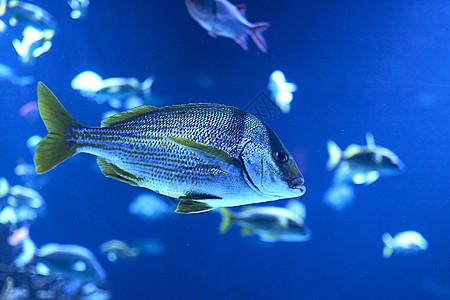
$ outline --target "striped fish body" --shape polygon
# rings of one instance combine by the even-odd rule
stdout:
[[[250,202],[258,202],[263,200],[245,181],[241,162],[239,160],[239,155],[245,145],[245,136],[249,128],[255,129],[262,124],[251,115],[240,110],[219,104],[200,104],[165,107],[156,110],[151,107],[140,107],[138,115],[117,124],[110,125],[104,121],[104,127],[97,128],[77,127],[72,128],[68,140],[76,149],[77,153],[83,152],[98,156],[98,162],[105,175],[176,198],[191,195],[211,195],[221,198],[222,205],[240,204],[243,198],[250,198]],[[178,142],[181,139],[201,143],[224,152],[236,160],[229,164],[225,159],[217,158],[210,154]],[[210,202],[220,202],[213,198]]]
[[[38,104],[40,113],[49,132],[36,148],[35,155],[35,168],[38,173],[46,172],[67,158],[78,153],[89,153],[97,156],[97,161],[104,175],[133,185],[147,188],[161,194],[181,200],[176,211],[186,213],[206,211],[215,207],[234,206],[299,196],[304,193],[303,178],[297,166],[272,130],[254,116],[236,108],[218,104],[191,104],[158,108],[150,106],[143,106],[109,117],[102,122],[102,127],[86,127],[79,124],[65,109],[49,89],[39,82],[38,89]]]

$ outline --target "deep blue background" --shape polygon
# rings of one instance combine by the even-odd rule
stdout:
[[[261,91],[266,89],[269,73],[280,68],[290,81],[298,84],[290,114],[265,120],[277,133],[294,155],[306,179],[307,192],[302,198],[307,208],[307,221],[314,235],[310,242],[297,244],[264,244],[255,238],[241,237],[236,226],[223,236],[217,232],[221,217],[214,213],[184,216],[178,215],[149,224],[128,214],[127,207],[131,200],[143,190],[106,178],[98,172],[93,157],[84,154],[72,158],[47,174],[48,184],[38,189],[48,202],[47,215],[31,227],[32,238],[39,245],[52,242],[81,244],[95,251],[100,243],[113,237],[133,242],[147,237],[158,238],[167,248],[166,255],[159,257],[141,257],[136,261],[111,264],[97,253],[108,274],[111,288],[116,299],[167,299],[178,297],[189,299],[244,299],[430,299],[433,295],[420,287],[424,279],[436,280],[450,286],[449,166],[450,26],[450,3],[446,1],[272,1],[246,0],[248,19],[253,22],[268,21],[272,26],[264,33],[269,49],[267,54],[261,53],[250,40],[247,53],[232,41],[224,38],[213,39],[189,17],[183,1],[92,1],[88,17],[82,20],[70,20],[70,7],[63,1],[35,1],[54,15],[59,25],[52,49],[31,66],[20,66],[10,40],[20,32],[13,29],[0,36],[0,63],[12,64],[19,74],[33,75],[48,85],[80,123],[93,126],[100,123],[100,115],[108,108],[86,100],[70,87],[70,80],[81,71],[93,70],[105,77],[136,76],[142,81],[150,74],[156,77],[152,92],[161,105],[195,102],[217,102],[243,108]],[[401,176],[382,178],[373,185],[357,188],[355,203],[342,212],[336,212],[322,202],[323,194],[330,185],[332,174],[326,170],[326,141],[333,138],[342,148],[351,143],[363,144],[367,131],[374,133],[376,142],[393,150],[406,164],[406,171]],[[0,82],[1,172],[13,185],[21,182],[12,171],[20,159],[31,162],[31,156],[25,145],[26,139],[33,134],[46,134],[45,128],[40,120],[24,120],[17,113],[23,104],[36,99],[35,86],[22,88]],[[421,255],[383,259],[381,235],[410,229],[420,231],[429,241],[429,250]],[[198,77],[207,77],[212,83],[206,86],[199,83]]]

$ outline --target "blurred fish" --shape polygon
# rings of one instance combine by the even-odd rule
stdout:
[[[192,18],[208,31],[209,35],[213,37],[221,36],[233,39],[238,44],[245,50],[248,50],[247,41],[247,36],[249,35],[261,51],[267,52],[267,45],[262,33],[264,31],[269,27],[269,23],[264,22],[253,24],[248,21],[245,16],[246,6],[244,5],[240,5],[236,6],[226,0],[186,0],[186,5],[189,13]]]
[[[4,15],[6,11],[8,2],[8,0],[0,0],[0,17]]]
[[[100,99],[104,99],[104,101],[109,101],[111,106],[114,108],[120,108],[123,101],[138,101],[138,99],[147,99],[150,95],[150,90],[154,80],[152,77],[149,77],[141,83],[135,78],[124,78],[117,77],[113,78],[108,78],[103,80],[101,89],[97,90],[94,97],[98,102]],[[137,107],[132,105],[125,103],[124,107],[129,109]],[[134,105],[140,106],[144,103],[138,102]],[[114,100],[118,102],[110,102]]]
[[[116,77],[104,79],[96,73],[91,71],[84,71],[79,74],[72,80],[71,84],[72,88],[79,91],[84,96],[96,101],[99,104],[106,102],[112,107],[117,109],[120,108],[130,109],[139,106],[143,105],[143,101],[149,97],[151,93],[151,89],[154,79],[149,77],[141,83],[135,77],[128,78]]]
[[[30,237],[28,236],[27,236],[22,240],[21,245],[21,251],[17,257],[15,258],[14,263],[16,266],[21,267],[26,265],[32,262],[35,256],[36,252],[36,247],[34,243]]]
[[[33,188],[39,188],[43,186],[45,186],[46,183],[48,178],[43,177],[38,175],[35,170],[34,165],[35,164],[29,163],[20,163],[14,168],[14,172],[17,176],[21,177],[21,181],[25,183],[28,187]]]
[[[329,205],[336,210],[341,210],[351,204],[355,198],[355,193],[352,186],[346,183],[334,183],[326,192],[324,196],[324,202]]]
[[[135,247],[139,249],[140,253],[143,254],[151,256],[158,256],[162,255],[166,252],[166,248],[165,247],[159,240],[153,239],[146,239],[141,241],[140,241],[135,244]]]
[[[36,250],[35,244],[30,237],[29,233],[30,233],[28,224],[26,224],[13,231],[11,235],[7,239],[9,245],[16,248],[20,248],[19,254],[15,257],[14,262],[15,266],[21,267],[31,263],[34,257]]]
[[[13,231],[11,235],[9,236],[7,240],[9,245],[13,246],[17,246],[18,244],[22,243],[25,238],[29,237],[29,227],[28,225],[24,225],[19,228]]]
[[[31,76],[18,76],[13,69],[9,66],[5,64],[0,64],[0,81],[8,82],[12,84],[21,86],[33,84],[34,78]]]
[[[71,18],[74,19],[79,19],[86,16],[88,7],[90,2],[89,0],[69,0],[67,1],[72,10],[71,14]]]
[[[18,220],[17,221],[17,216],[14,208],[10,206],[6,206],[0,210],[0,224],[11,225],[17,224]]]
[[[297,90],[297,86],[293,83],[287,82],[285,76],[282,71],[278,70],[274,70],[276,71],[272,72],[269,79],[268,88],[270,90],[272,98],[283,113],[288,113],[290,110],[290,104],[292,101],[293,97],[292,93]]]
[[[8,197],[8,204],[12,206],[17,208],[22,206],[26,206],[33,209],[39,209],[45,206],[45,202],[43,198],[40,193],[33,189],[19,185],[16,185],[11,187],[9,191],[10,197]]]
[[[26,144],[29,150],[34,154],[34,151],[39,142],[43,139],[42,138],[40,135],[33,135],[27,139]]]
[[[375,145],[374,139],[372,133],[366,133],[367,146],[349,145],[343,153],[334,141],[328,141],[328,148],[329,158],[327,166],[330,169],[337,167],[334,178],[335,183],[339,183],[370,184],[374,182],[381,176],[398,175],[404,170],[404,164],[390,149]]]
[[[2,177],[0,179],[0,198],[4,197],[5,196],[9,193],[10,186],[9,183],[6,178]]]
[[[96,92],[102,88],[103,79],[100,75],[95,72],[91,71],[83,71],[74,77],[71,82],[71,87],[76,90],[80,92],[84,96],[90,98],[94,96]]]
[[[43,275],[53,274],[61,276],[68,279],[78,279],[88,281],[102,281],[106,279],[106,274],[90,250],[84,247],[77,245],[67,245],[52,243],[43,246],[37,250],[35,255],[36,267],[39,273]]]
[[[30,26],[27,26],[22,32],[23,38],[21,42],[19,39],[14,39],[12,42],[15,49],[22,63],[26,64],[30,64],[34,62],[36,58],[45,53],[49,51],[52,45],[51,39],[53,38],[55,31],[49,30],[41,31]]]
[[[428,243],[426,239],[419,233],[415,231],[405,231],[397,234],[393,237],[388,233],[384,233],[382,237],[383,242],[385,245],[383,251],[383,257],[388,258],[395,254],[412,254],[416,253],[420,251],[425,251],[428,247]]]
[[[7,5],[6,10],[10,16],[9,22],[11,26],[15,26],[19,24],[25,27],[30,26],[40,31],[45,31],[50,30],[54,32],[57,26],[52,15],[42,8],[36,5],[29,3],[14,0],[10,0]]]
[[[7,28],[7,27],[6,23],[1,20],[0,21],[0,33],[6,32]]]
[[[56,299],[60,299],[94,300],[105,300],[112,299],[112,294],[108,290],[104,283],[100,283],[86,282],[79,280],[75,279],[71,279],[64,282],[64,288],[61,292],[62,294]]]
[[[130,247],[124,242],[119,240],[114,239],[105,242],[101,244],[99,248],[101,252],[105,255],[110,262],[115,262],[119,259],[127,259],[136,257],[140,254],[140,250],[138,248]]]
[[[154,220],[162,218],[173,212],[173,205],[170,204],[167,199],[162,199],[160,195],[149,193],[144,193],[137,196],[128,207],[129,214],[135,215],[142,218],[146,220]]]
[[[235,108],[218,104],[190,104],[158,108],[150,106],[144,106],[112,116],[102,121],[102,127],[84,127],[71,117],[54,95],[42,82],[38,84],[38,102],[40,113],[49,133],[37,146],[35,152],[35,166],[37,173],[44,173],[66,159],[78,153],[88,153],[98,156],[97,161],[104,175],[136,186],[145,187],[159,193],[180,200],[176,212],[189,213],[208,211],[216,207],[235,206],[301,196],[305,192],[304,179],[295,162],[279,139],[271,129],[254,116]]]
[[[20,176],[32,176],[37,175],[36,170],[35,172],[34,166],[33,164],[21,163],[14,168],[14,171],[15,175]]]
[[[31,222],[44,212],[46,204],[43,198],[36,190],[19,185],[15,185],[9,189],[9,195],[7,198],[7,205],[13,209],[16,223]]]
[[[239,224],[242,228],[242,235],[253,234],[258,235],[262,241],[271,242],[283,241],[290,242],[300,242],[307,241],[311,238],[311,234],[308,228],[304,225],[305,211],[304,207],[300,202],[293,200],[286,208],[271,206],[249,207],[244,207],[240,213],[234,213],[225,208],[219,208],[223,219],[220,228],[221,233],[226,232],[233,223]]]
[[[20,116],[29,119],[33,119],[37,116],[39,116],[38,108],[37,105],[37,101],[30,101],[22,106],[19,111]]]

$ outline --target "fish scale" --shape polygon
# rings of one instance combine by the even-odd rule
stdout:
[[[78,153],[88,153],[97,156],[97,162],[104,175],[129,184],[147,188],[161,194],[181,200],[176,211],[186,213],[207,211],[215,207],[232,206],[269,201],[290,197],[296,197],[304,194],[303,178],[297,166],[279,139],[269,127],[252,115],[236,108],[219,104],[191,104],[162,107],[143,106],[111,116],[102,121],[102,127],[84,127],[72,117],[48,88],[40,82],[38,88],[38,105],[41,116],[49,132],[37,146],[35,152],[35,167],[37,173],[44,173],[66,159]]]

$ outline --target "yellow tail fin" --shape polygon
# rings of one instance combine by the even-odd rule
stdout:
[[[393,247],[394,240],[390,234],[388,233],[384,233],[382,237],[382,239],[385,245],[383,249],[383,256],[384,258],[388,258],[392,256],[394,250]]]
[[[229,229],[233,222],[233,219],[231,211],[229,209],[222,207],[218,209],[219,210],[222,216],[222,222],[220,228],[220,232],[223,233],[224,233]]]
[[[0,0],[0,17],[4,15],[6,11],[7,7],[7,0]]]
[[[327,146],[329,157],[329,159],[327,163],[327,167],[328,169],[332,169],[336,167],[340,162],[342,158],[342,152],[338,145],[333,141],[328,141]]]
[[[69,129],[73,127],[80,126],[78,122],[69,114],[56,97],[42,82],[39,82],[37,88],[38,102],[38,106],[41,117],[49,133],[40,141],[35,150],[34,163],[35,161],[35,169],[37,173],[45,173],[61,162],[75,154],[76,148],[67,141],[67,134]]]

